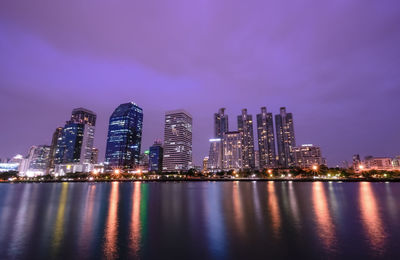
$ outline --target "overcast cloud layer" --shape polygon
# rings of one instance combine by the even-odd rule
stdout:
[[[312,143],[320,145],[331,166],[343,160],[351,160],[352,154],[383,156],[400,155],[400,103],[400,4],[399,0],[387,1],[357,0],[313,1],[105,1],[2,0],[0,4],[0,113],[1,117],[0,158],[11,157],[18,153],[26,154],[31,145],[49,144],[54,130],[68,119],[73,108],[83,106],[96,112],[98,116],[95,145],[100,148],[100,159],[104,157],[108,117],[120,103],[133,101],[144,109],[144,128],[142,150],[147,149],[156,138],[163,138],[163,117],[165,111],[180,108],[188,110],[194,117],[194,158],[197,165],[208,152],[208,140],[213,134],[213,113],[226,106],[232,130],[236,129],[236,117],[244,107],[255,117],[262,105],[275,114],[284,105],[294,116],[297,143]]]

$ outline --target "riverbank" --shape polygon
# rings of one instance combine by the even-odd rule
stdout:
[[[90,180],[86,179],[70,179],[48,180],[14,180],[0,181],[0,183],[52,183],[75,182],[87,182],[91,183],[104,182],[138,182],[136,181],[143,182],[235,182],[239,181],[244,182],[266,182],[270,181],[279,182],[341,182],[400,182],[400,178],[160,178],[150,179],[126,178],[128,179],[121,178],[115,179],[94,179]]]

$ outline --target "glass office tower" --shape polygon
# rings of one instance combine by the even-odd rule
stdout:
[[[143,110],[136,104],[132,102],[119,105],[110,117],[105,159],[105,164],[109,171],[111,168],[131,169],[139,165],[139,161],[141,145],[143,120]]]

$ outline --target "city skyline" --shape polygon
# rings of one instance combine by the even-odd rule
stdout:
[[[398,74],[400,64],[399,1],[386,1],[385,4],[361,1],[346,1],[321,4],[317,1],[309,5],[296,2],[287,7],[282,3],[259,2],[253,5],[234,3],[228,11],[223,3],[199,3],[177,7],[163,3],[154,8],[153,16],[145,15],[147,10],[153,10],[150,3],[117,3],[111,7],[105,3],[83,6],[72,0],[70,6],[48,2],[25,3],[26,7],[22,10],[17,2],[5,1],[0,4],[0,72],[0,106],[3,132],[0,138],[0,158],[10,158],[19,153],[27,153],[31,145],[51,144],[50,138],[55,128],[64,124],[72,108],[85,107],[98,113],[95,146],[99,148],[99,160],[104,158],[108,119],[116,105],[134,100],[145,110],[143,147],[149,147],[155,139],[163,137],[163,115],[165,111],[182,108],[190,112],[194,119],[193,146],[195,163],[199,165],[209,150],[208,139],[213,136],[213,113],[224,106],[230,114],[230,128],[237,129],[235,118],[244,107],[255,117],[263,105],[275,115],[282,105],[296,116],[296,143],[313,143],[320,146],[330,165],[334,166],[358,153],[364,155],[393,156],[399,153],[400,142],[398,135],[400,124],[392,115],[399,111],[400,81]]]

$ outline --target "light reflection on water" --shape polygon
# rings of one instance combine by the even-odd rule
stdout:
[[[278,204],[277,194],[275,190],[275,182],[269,181],[268,184],[268,198],[269,198],[268,202],[268,206],[270,210],[271,214],[271,221],[274,234],[276,238],[279,238],[280,232],[281,221],[279,205]]]
[[[105,229],[105,238],[104,249],[105,255],[107,259],[114,259],[118,256],[117,243],[118,219],[117,213],[118,209],[119,199],[119,182],[111,182],[111,191],[110,195],[108,211],[107,222]]]
[[[19,258],[23,259],[42,258],[59,258],[70,259],[76,257],[82,259],[93,258],[97,259],[134,258],[212,258],[216,259],[231,258],[335,258],[352,255],[361,258],[379,257],[384,258],[400,258],[396,245],[400,238],[400,225],[396,216],[400,216],[400,183],[325,183],[319,182],[307,183],[285,182],[237,182],[125,183],[114,182],[108,183],[17,184],[0,184],[0,259]],[[253,254],[248,255],[250,247]]]
[[[385,245],[386,233],[384,229],[383,223],[379,212],[378,207],[372,188],[371,183],[366,182],[362,182],[360,185],[360,191],[359,200],[361,213],[361,217],[365,232],[367,235],[367,239],[371,245],[373,250],[380,254],[384,251]]]

